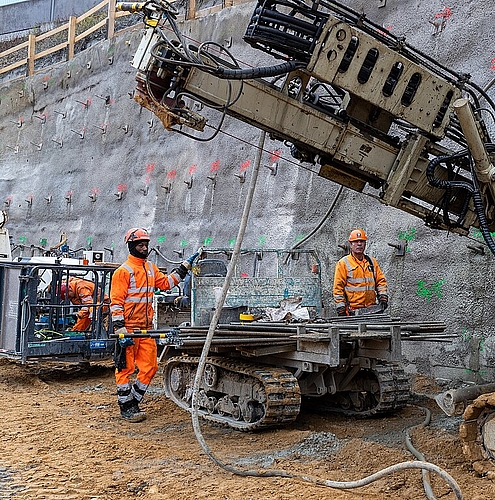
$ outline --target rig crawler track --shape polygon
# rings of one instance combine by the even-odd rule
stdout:
[[[295,420],[300,411],[301,395],[297,380],[290,372],[279,368],[260,365],[254,365],[231,359],[210,357],[207,361],[201,382],[198,400],[199,404],[198,412],[205,419],[230,426],[238,430],[247,431],[287,424]],[[197,357],[175,357],[168,360],[164,369],[164,386],[166,394],[179,406],[187,410],[191,410],[193,386],[199,360]]]

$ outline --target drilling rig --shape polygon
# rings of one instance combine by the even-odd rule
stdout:
[[[495,105],[489,95],[466,75],[449,69],[352,9],[334,1],[266,0],[257,2],[243,37],[244,43],[273,57],[273,65],[255,68],[242,66],[228,49],[214,42],[190,43],[182,34],[177,21],[178,9],[164,0],[138,3],[117,3],[117,9],[139,12],[143,16],[145,32],[131,64],[137,69],[134,98],[139,105],[153,111],[167,130],[202,140],[213,139],[221,128],[225,116],[231,116],[260,129],[289,146],[291,155],[300,162],[316,165],[320,176],[359,192],[372,192],[379,201],[420,218],[430,227],[467,235],[471,227],[479,228],[490,251],[495,254],[495,246],[490,233],[495,230],[495,167],[493,163],[495,148],[483,118],[483,111],[495,112]],[[494,469],[495,449],[491,422],[495,415],[493,399],[485,394],[466,409],[461,439],[470,459],[482,470]],[[169,369],[176,388],[181,388],[189,368]],[[333,390],[327,379],[325,390]],[[210,124],[212,114],[219,119]],[[237,407],[231,414],[240,415]]]

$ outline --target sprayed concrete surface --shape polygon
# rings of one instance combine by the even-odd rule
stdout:
[[[129,64],[141,37],[141,29],[135,26],[109,41],[98,42],[69,62],[56,65],[29,78],[18,78],[0,85],[0,202],[9,212],[8,228],[17,248],[13,256],[31,254],[30,246],[55,247],[65,231],[71,250],[89,248],[105,250],[106,261],[120,262],[127,256],[122,236],[129,227],[142,226],[151,230],[153,242],[168,259],[178,261],[178,252],[191,253],[201,244],[217,247],[231,247],[237,235],[260,131],[228,117],[221,131],[212,141],[200,142],[164,130],[156,117],[132,100],[135,71]],[[411,321],[443,320],[456,337],[451,343],[407,342],[403,347],[407,371],[453,381],[493,381],[494,348],[491,284],[494,278],[493,257],[486,248],[483,255],[467,247],[483,246],[478,232],[473,230],[469,238],[430,229],[418,219],[381,204],[373,198],[345,189],[330,215],[304,246],[316,248],[321,258],[327,315],[333,315],[331,292],[334,264],[343,255],[341,247],[351,229],[362,226],[369,234],[368,253],[377,257],[388,279],[392,315]],[[443,64],[461,73],[469,73],[480,87],[488,86],[493,78],[491,12],[491,1],[452,1],[447,8],[442,2],[410,1],[399,2],[350,2],[346,3]],[[258,183],[243,245],[248,248],[290,248],[319,224],[338,193],[339,186],[316,175],[317,166],[295,162],[284,144],[267,139]],[[229,50],[241,61],[254,65],[271,64],[272,58],[242,43],[242,35],[255,4],[248,3],[181,25],[187,37],[199,41],[212,40],[222,44],[233,39]],[[272,161],[271,152],[282,152],[276,175],[268,168]],[[408,240],[407,254],[399,258],[393,245]],[[159,265],[170,266],[162,257],[155,257]],[[246,170],[246,183],[238,176]],[[216,115],[209,115],[214,125]]]

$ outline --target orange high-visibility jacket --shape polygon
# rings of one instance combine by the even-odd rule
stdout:
[[[369,261],[365,258],[361,261],[357,260],[351,253],[338,261],[335,268],[333,292],[334,298],[334,304],[338,308],[345,304],[351,310],[353,310],[374,305],[381,296],[387,297],[387,283],[384,275],[375,258],[371,258],[374,268],[372,271]]]
[[[97,304],[101,299],[101,294],[99,291],[97,297],[95,297],[95,284],[91,281],[75,277],[70,277],[68,284],[68,297],[72,304],[84,306],[77,312],[77,321],[72,328],[73,331],[84,331],[89,327],[91,318],[93,317],[94,307],[90,306]],[[110,303],[109,298],[104,294],[104,303]],[[108,313],[108,305],[106,308]],[[104,308],[102,312],[106,312]]]
[[[165,290],[171,289],[182,280],[176,272],[166,275],[160,271],[154,263],[129,255],[127,260],[113,273],[110,294],[111,304],[110,308],[113,321],[124,321],[126,327],[130,332],[134,329],[151,329],[153,322],[153,295],[156,289]]]

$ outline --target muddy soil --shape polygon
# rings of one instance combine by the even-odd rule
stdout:
[[[410,435],[413,446],[429,460],[455,479],[465,500],[483,500],[495,497],[495,483],[476,475],[463,458],[457,434],[459,418],[446,418],[430,397],[423,393],[415,396],[411,406],[391,417],[362,420],[319,412],[314,408],[304,408],[295,423],[285,428],[254,433],[243,433],[203,422],[200,429],[210,453],[205,453],[199,445],[188,413],[178,408],[163,395],[161,373],[157,374],[142,406],[149,416],[145,422],[132,424],[121,420],[117,409],[112,365],[104,363],[86,367],[43,365],[22,365],[2,359],[0,363],[0,405],[3,427],[0,437],[0,498],[25,500],[42,499],[126,500],[135,499],[151,500],[170,499],[192,500],[205,499],[238,500],[340,499],[351,500],[417,499],[426,498],[420,470],[399,471],[357,489],[334,489],[303,480],[304,475],[316,480],[356,481],[395,464],[417,460],[405,446],[406,432]],[[432,475],[431,482],[435,497],[449,500],[457,497],[439,475]],[[246,475],[246,470],[264,474],[281,471],[297,477],[261,477]],[[432,410],[432,422],[424,427],[425,408]],[[227,467],[221,468],[211,457]]]

